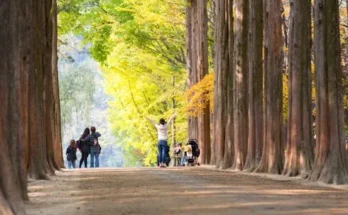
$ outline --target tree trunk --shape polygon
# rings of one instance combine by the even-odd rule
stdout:
[[[314,168],[310,176],[310,180],[316,181],[317,180],[327,183],[335,183],[340,184],[348,182],[348,168],[346,152],[344,148],[343,95],[342,81],[341,54],[339,24],[339,7],[338,0],[333,0],[329,2],[324,0],[315,0],[315,8],[314,29],[315,33],[314,42],[315,46],[316,90],[316,109],[317,113],[316,122],[316,151],[314,164]]]
[[[188,75],[187,84],[189,88],[198,82],[197,74],[197,70],[196,68],[197,64],[196,59],[197,61],[196,53],[197,55],[197,48],[195,40],[197,29],[196,13],[197,9],[197,4],[196,0],[187,0],[186,13],[186,33],[187,55],[187,71]],[[198,122],[196,117],[188,117],[188,139],[198,139]]]
[[[236,19],[235,24],[234,63],[233,67],[235,76],[235,93],[234,100],[235,98],[234,109],[234,153],[235,151],[233,168],[237,170],[242,170],[245,164],[247,151],[248,124],[247,101],[248,72],[247,50],[248,42],[248,9],[249,5],[248,0],[235,0],[235,13]]]
[[[246,162],[244,169],[248,171],[253,171],[257,166],[261,158],[262,152],[263,135],[262,131],[263,127],[263,96],[262,92],[263,88],[262,86],[263,78],[262,62],[263,24],[263,6],[262,1],[256,0],[249,0],[249,15],[248,56],[249,60],[248,73],[248,78],[249,82],[248,87],[248,148]]]
[[[215,47],[214,64],[214,119],[213,134],[215,149],[216,167],[221,168],[227,168],[232,166],[233,160],[233,108],[233,75],[232,64],[233,56],[233,15],[232,10],[233,4],[233,0],[215,0],[215,39],[214,43]]]
[[[196,58],[195,60],[197,64],[196,69],[197,69],[196,73],[197,73],[198,82],[202,81],[204,77],[208,74],[208,39],[207,41],[208,33],[208,28],[207,5],[207,0],[198,0],[197,3],[196,17],[197,19],[197,33],[195,42],[197,47]],[[200,163],[204,164],[208,164],[210,160],[211,153],[210,146],[210,109],[208,104],[204,109],[202,115],[198,117],[198,141],[201,148]]]
[[[310,41],[311,33],[310,29],[311,25],[311,4],[310,0],[304,0],[300,1],[293,0],[289,3],[291,7],[290,18],[289,57],[289,108],[287,148],[286,160],[283,172],[284,175],[293,176],[302,175],[302,177],[307,178],[312,168],[312,163],[314,158],[313,151],[312,137],[311,90],[310,68],[311,58],[311,52]]]
[[[28,200],[27,189],[27,174],[46,178],[46,174],[49,169],[47,162],[49,158],[46,149],[54,143],[46,141],[51,137],[46,135],[45,119],[44,118],[51,107],[44,103],[44,98],[53,98],[51,90],[44,86],[44,81],[51,82],[46,74],[51,74],[52,36],[48,31],[52,31],[51,17],[56,15],[51,13],[52,2],[42,0],[38,1],[4,0],[0,2],[0,23],[2,27],[0,31],[0,53],[2,53],[2,60],[0,64],[0,99],[4,102],[0,110],[0,135],[2,141],[0,145],[0,161],[2,165],[0,169],[0,214],[15,215],[25,214],[23,200]],[[59,102],[59,96],[50,101]],[[56,120],[57,128],[61,123]]]
[[[53,28],[52,35],[52,75],[53,97],[53,111],[52,115],[53,121],[53,136],[54,152],[54,159],[56,164],[59,169],[64,167],[62,144],[61,129],[60,103],[58,72],[57,39],[58,39],[57,30],[57,4],[56,0],[51,0],[53,1],[52,6],[52,30]]]
[[[264,87],[265,93],[265,105],[264,140],[262,158],[256,170],[258,172],[281,173],[283,166],[282,125],[282,65],[283,60],[282,47],[283,45],[281,27],[281,0],[264,0],[265,24],[265,75],[264,79],[265,83]]]

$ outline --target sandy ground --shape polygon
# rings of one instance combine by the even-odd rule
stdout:
[[[267,215],[280,214],[304,214],[308,215],[331,214],[348,214],[348,192],[341,190],[310,184],[304,184],[296,180],[276,180],[260,176],[255,176],[223,171],[217,171],[207,168],[186,168],[169,168],[165,169],[153,168],[94,169],[66,171],[60,172],[49,181],[34,181],[29,183],[29,192],[31,201],[26,204],[28,215],[124,215],[143,214],[147,215],[168,214],[192,215],[199,214],[225,215],[237,214],[263,214]]]

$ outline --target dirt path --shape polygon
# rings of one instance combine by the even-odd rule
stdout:
[[[304,214],[308,215],[329,214],[348,214],[348,192],[311,185],[302,185],[293,181],[276,181],[264,178],[199,168],[170,168],[166,169],[148,168],[123,168],[121,169],[108,169],[65,171],[52,178],[52,181],[37,181],[29,183],[29,188],[31,201],[27,205],[28,215],[119,215],[142,214],[146,215],[169,214],[200,214],[225,215],[237,214],[263,214],[267,215],[276,214]]]

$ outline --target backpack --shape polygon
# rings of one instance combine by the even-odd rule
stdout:
[[[89,142],[90,146],[94,148],[95,149],[97,149],[97,153],[101,153],[101,149],[102,149],[99,143],[97,135],[96,137],[95,134],[91,134],[90,137]]]
[[[94,135],[96,134],[91,134],[90,136],[89,143],[91,146],[95,146],[99,145],[98,138]]]

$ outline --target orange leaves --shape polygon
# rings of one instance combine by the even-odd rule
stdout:
[[[204,109],[209,105],[209,106],[212,111],[213,98],[214,78],[214,74],[212,73],[207,74],[202,80],[188,89],[188,90],[185,94],[187,101],[186,111],[189,116],[198,116],[202,114]]]

